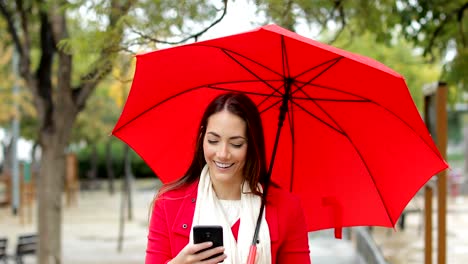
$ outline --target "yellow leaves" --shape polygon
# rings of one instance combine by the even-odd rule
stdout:
[[[123,59],[117,60],[117,61],[121,62],[113,68],[111,76],[110,84],[108,90],[108,95],[116,104],[120,108],[122,108],[124,104],[129,92],[135,66],[135,59],[133,56],[130,60],[128,57],[126,62],[122,63]]]
[[[0,125],[11,121],[13,117],[21,118],[23,116],[36,116],[36,111],[32,102],[32,97],[25,87],[24,83],[19,76],[14,76],[12,60],[14,50],[12,46],[0,46]],[[16,84],[17,88],[17,92],[15,92],[13,88]]]

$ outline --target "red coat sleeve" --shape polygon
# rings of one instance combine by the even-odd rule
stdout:
[[[294,196],[289,196],[289,199],[284,199],[281,207],[280,214],[284,221],[280,221],[286,225],[284,233],[285,238],[278,251],[276,263],[284,263],[307,264],[311,263],[309,246],[308,241],[308,237],[307,226],[302,207],[298,198]]]
[[[165,205],[164,199],[157,199],[154,204],[151,217],[149,226],[148,241],[146,253],[146,257],[145,264],[165,264],[171,260],[171,249],[169,237],[169,228],[167,223],[167,219],[164,207]]]

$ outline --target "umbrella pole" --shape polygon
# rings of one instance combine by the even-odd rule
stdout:
[[[266,180],[263,191],[263,197],[259,214],[257,219],[256,226],[254,234],[247,261],[247,264],[255,264],[256,251],[257,249],[256,245],[258,242],[258,236],[265,205],[273,167],[276,155],[277,149],[278,144],[286,114],[288,110],[288,102],[290,98],[290,92],[291,82],[288,78],[285,82],[285,92],[283,95],[282,104],[281,104],[276,135],[272,153],[271,160],[267,174]]]

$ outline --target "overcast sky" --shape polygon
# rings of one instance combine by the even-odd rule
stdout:
[[[232,1],[228,1],[228,7],[226,15],[221,22],[217,24],[201,37],[200,41],[201,40],[209,39],[238,33],[256,28],[258,24],[264,21],[256,14],[256,9],[255,5],[250,3],[246,0],[238,0]]]
[[[217,24],[201,37],[200,40],[204,40],[214,38],[225,36],[251,30],[266,22],[264,18],[256,13],[256,6],[248,0],[230,0],[228,3],[228,9],[226,15],[221,22]],[[305,23],[301,23],[301,19],[298,19],[299,23],[296,27],[297,32],[309,38],[315,38],[316,32],[311,31]]]

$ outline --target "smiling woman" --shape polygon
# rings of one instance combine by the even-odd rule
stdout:
[[[155,200],[149,230],[146,263],[172,263],[246,263],[257,220],[261,209],[263,188],[266,184],[267,178],[264,137],[262,123],[258,109],[250,98],[240,93],[228,93],[217,96],[206,108],[200,123],[194,156],[190,166],[182,178],[161,188]],[[308,240],[305,218],[298,198],[293,195],[270,184],[266,200],[266,209],[261,219],[255,263],[310,263]],[[199,225],[221,226],[223,231],[223,246],[212,248],[210,243],[194,244],[192,228]],[[220,253],[220,255],[211,259],[205,259]]]
[[[211,116],[208,121],[208,126],[203,145],[204,156],[208,166],[212,183],[215,191],[219,199],[232,200],[236,200],[240,199],[240,192],[232,187],[240,186],[243,181],[243,172],[247,151],[246,125],[244,120],[226,110],[224,110]]]

